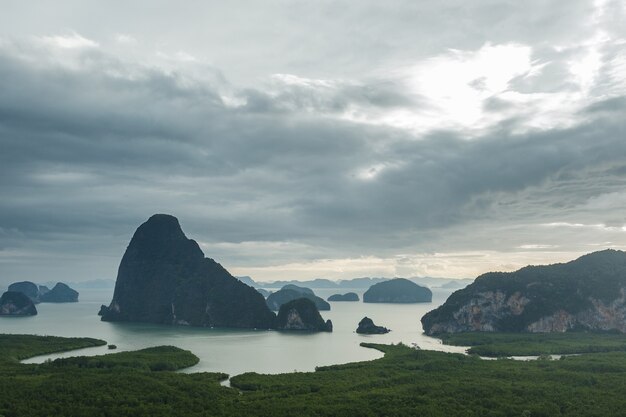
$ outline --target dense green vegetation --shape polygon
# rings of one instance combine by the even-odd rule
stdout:
[[[47,354],[71,350],[105,345],[106,341],[90,338],[68,338],[52,336],[16,335],[12,335],[0,334],[0,363],[4,364],[8,362],[16,362],[30,357]]]
[[[166,370],[173,371],[192,366],[198,363],[199,359],[190,352],[171,346],[159,346],[143,349],[138,351],[94,356],[89,356],[73,357],[58,359],[52,362],[51,365],[57,367],[101,368],[127,367],[131,368],[155,371],[162,371]]]
[[[626,335],[615,333],[597,333],[579,332],[557,333],[502,333],[480,332],[465,332],[467,333],[443,334],[439,335],[445,344],[461,346],[471,346],[467,353],[488,357],[517,356],[532,356],[562,354],[571,354],[618,351],[626,351]]]
[[[626,352],[594,353],[560,359],[522,362],[510,360],[486,361],[474,356],[417,350],[401,345],[363,345],[384,351],[385,356],[379,360],[318,368],[316,372],[267,375],[248,373],[232,378],[231,384],[241,390],[219,386],[219,381],[225,375],[210,373],[186,374],[171,372],[154,372],[149,364],[164,361],[176,368],[191,358],[191,353],[169,347],[113,354],[91,359],[65,359],[37,365],[17,364],[14,359],[61,348],[65,340],[18,336],[2,336],[0,368],[0,414],[6,417],[23,416],[359,416],[604,416],[623,415],[626,404]],[[83,347],[90,339],[68,339],[66,348]],[[91,364],[105,362],[105,367],[80,367],[81,363]],[[126,366],[134,361],[147,365]]]

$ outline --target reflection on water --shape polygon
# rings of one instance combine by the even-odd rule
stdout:
[[[200,358],[200,362],[185,372],[218,371],[234,375],[249,371],[264,373],[278,373],[296,371],[312,371],[317,366],[376,359],[381,356],[381,352],[360,347],[359,343],[363,342],[416,344],[423,349],[463,352],[465,348],[442,345],[439,339],[431,338],[422,334],[420,319],[424,314],[444,302],[451,290],[433,289],[433,303],[409,304],[367,304],[360,302],[333,302],[331,311],[322,312],[323,319],[332,319],[334,328],[332,333],[291,333],[261,330],[232,330],[197,328],[130,323],[115,323],[101,322],[97,313],[101,304],[109,304],[113,291],[81,291],[80,303],[62,304],[37,304],[39,315],[32,317],[0,319],[0,333],[9,333],[101,338],[118,347],[116,351],[133,350],[156,345],[174,345],[191,351]],[[365,316],[372,318],[376,324],[391,328],[391,332],[384,335],[359,335],[354,332],[358,323]],[[34,358],[25,362],[41,362],[47,358],[110,353],[106,346]],[[315,293],[324,298],[338,291],[319,288]],[[362,298],[362,291],[352,289]],[[341,293],[350,291],[342,288]]]

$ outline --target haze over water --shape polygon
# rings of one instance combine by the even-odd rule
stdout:
[[[297,371],[311,371],[320,366],[375,359],[382,356],[380,352],[358,346],[362,342],[416,344],[423,349],[463,352],[463,348],[442,345],[438,339],[423,335],[420,319],[427,312],[442,304],[453,290],[434,288],[432,303],[405,304],[374,304],[359,302],[331,302],[331,311],[321,311],[323,319],[332,319],[334,328],[332,333],[304,333],[255,330],[214,329],[134,323],[120,323],[102,322],[97,314],[101,304],[108,304],[112,297],[112,290],[82,290],[78,303],[57,304],[47,303],[37,304],[38,316],[0,319],[0,333],[31,334],[77,337],[92,337],[102,339],[119,347],[114,351],[108,350],[106,346],[32,358],[26,362],[35,363],[64,356],[93,355],[130,350],[160,345],[173,345],[191,351],[200,358],[200,362],[184,372],[220,371],[233,375],[251,371],[262,373],[279,373]],[[385,335],[360,335],[355,332],[358,322],[365,316],[372,318],[376,324],[391,328],[391,332]],[[348,289],[314,289],[317,295],[325,299],[333,293],[352,291]],[[362,299],[363,290],[352,290]]]

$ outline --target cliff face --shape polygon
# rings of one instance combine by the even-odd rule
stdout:
[[[37,315],[36,307],[30,298],[21,292],[13,291],[6,291],[0,298],[0,316],[28,316]]]
[[[266,306],[263,296],[231,275],[219,264],[213,260],[205,257],[197,243],[185,236],[176,217],[160,214],[153,216],[137,229],[120,263],[113,299],[109,306],[101,310],[103,321],[131,321],[213,327],[274,328],[275,315]]]
[[[424,330],[427,334],[476,331],[553,332],[564,332],[569,330],[626,331],[626,253],[610,250],[589,254],[569,263],[535,267],[527,267],[513,273],[488,273],[478,278],[473,284],[452,294],[443,305],[425,315],[422,319]]]
[[[299,298],[281,305],[276,321],[278,330],[325,331],[332,332],[332,323],[330,320],[324,321],[314,303],[314,302],[307,298]]]

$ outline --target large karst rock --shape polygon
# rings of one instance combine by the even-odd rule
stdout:
[[[13,291],[6,291],[0,298],[0,316],[28,316],[37,315],[37,310],[32,300],[28,296],[21,292]]]
[[[426,314],[422,319],[424,331],[429,334],[475,331],[530,332],[562,332],[570,330],[589,330],[626,332],[626,252],[611,250],[606,250],[589,254],[567,263],[544,266],[529,266],[512,273],[493,272],[479,276],[474,283],[461,290],[454,292],[442,306]]]
[[[315,305],[313,301],[307,298],[298,298],[281,305],[280,310],[278,314],[276,323],[279,330],[323,331],[332,332],[332,323],[330,320],[324,321]]]
[[[363,302],[368,303],[407,303],[432,302],[432,293],[430,289],[421,286],[409,280],[402,278],[396,278],[388,281],[381,282],[373,285],[363,294]]]
[[[113,299],[108,307],[102,308],[100,312],[103,321],[129,321],[216,327],[261,328],[266,329],[274,327],[275,315],[268,308],[262,295],[254,289],[235,278],[217,262],[205,257],[198,244],[185,236],[176,218],[170,215],[156,214],[137,229],[120,263]]]

